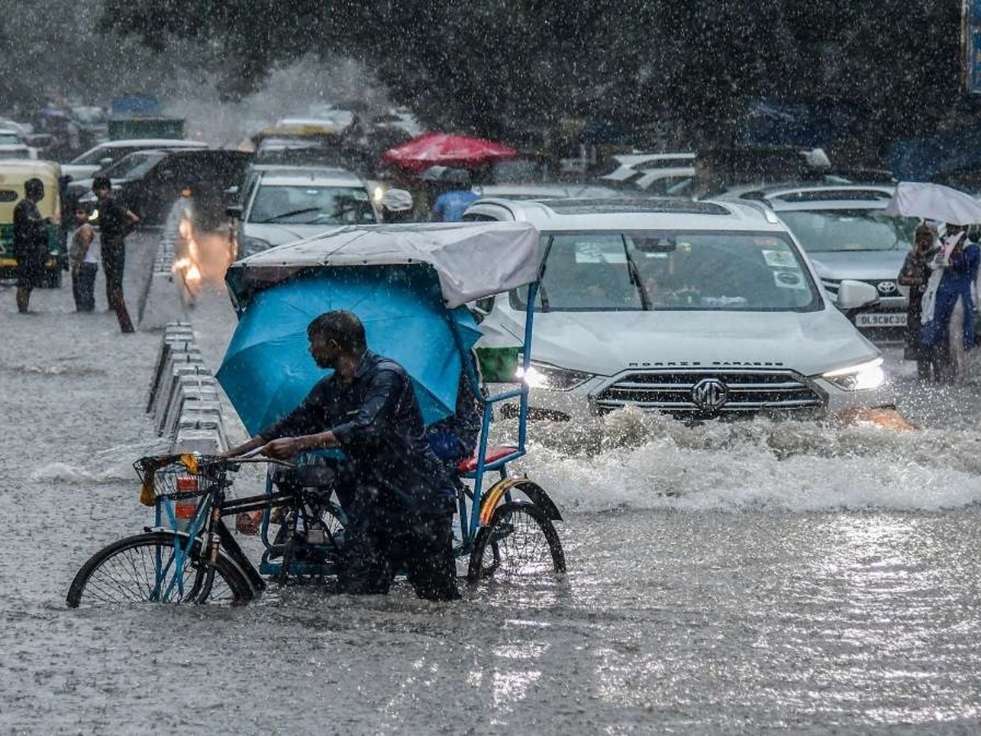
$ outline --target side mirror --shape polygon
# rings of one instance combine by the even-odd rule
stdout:
[[[104,157],[99,160],[99,165],[102,170],[112,165],[114,161],[111,157]]]
[[[240,205],[230,205],[226,207],[225,212],[228,217],[232,219],[239,220],[242,218],[243,212],[243,207]]]
[[[874,286],[862,282],[851,280],[843,280],[839,286],[836,302],[837,307],[845,312],[873,305],[878,301],[878,292]]]

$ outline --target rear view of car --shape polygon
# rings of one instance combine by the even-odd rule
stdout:
[[[238,257],[246,257],[275,246],[316,235],[338,225],[374,224],[377,218],[369,193],[363,181],[350,172],[340,169],[312,169],[304,174],[295,167],[286,167],[281,171],[271,167],[257,176],[249,177],[241,208],[231,208],[229,212],[241,221],[236,233]]]

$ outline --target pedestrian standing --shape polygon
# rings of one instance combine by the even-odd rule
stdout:
[[[13,216],[13,249],[17,264],[17,284],[16,299],[18,312],[22,314],[28,313],[30,296],[33,289],[42,286],[45,262],[48,249],[48,227],[50,220],[42,217],[36,204],[44,198],[45,192],[43,182],[37,178],[31,178],[25,182],[25,197],[15,206]]]
[[[134,329],[125,303],[123,289],[123,280],[125,264],[125,239],[139,221],[139,217],[116,201],[112,195],[111,181],[106,177],[96,177],[93,181],[92,189],[98,199],[98,220],[101,238],[101,254],[103,270],[106,278],[106,292],[108,304],[116,313],[122,333],[134,333]]]
[[[923,299],[921,337],[921,345],[935,351],[940,364],[940,378],[953,383],[963,382],[966,370],[966,352],[974,348],[976,303],[975,286],[981,261],[981,251],[978,246],[968,240],[966,229],[960,226],[948,225],[940,247],[931,264],[932,271]]]
[[[99,239],[94,227],[90,224],[87,212],[81,207],[76,207],[74,212],[76,226],[72,234],[69,255],[72,279],[73,294],[77,312],[91,312],[95,310],[94,285],[98,269],[99,255]]]
[[[432,220],[440,222],[462,222],[464,212],[479,196],[471,189],[469,172],[460,170],[458,171],[451,171],[448,179],[440,184],[438,191],[442,190],[434,202],[432,212]]]
[[[916,229],[913,247],[907,255],[898,277],[898,284],[908,287],[907,312],[904,359],[910,361],[916,361],[918,376],[921,380],[930,380],[933,376],[934,361],[931,351],[921,345],[920,336],[923,298],[930,276],[929,261],[936,252],[936,230],[924,222]]]

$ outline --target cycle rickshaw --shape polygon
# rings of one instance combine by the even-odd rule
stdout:
[[[467,561],[467,580],[553,575],[565,572],[564,551],[553,523],[562,517],[546,491],[528,478],[509,475],[508,465],[526,454],[528,387],[524,383],[496,395],[483,396],[471,351],[481,333],[466,303],[522,287],[529,289],[521,360],[528,371],[535,302],[541,260],[539,234],[524,223],[454,224],[345,227],[261,253],[234,264],[226,278],[240,320],[218,377],[249,432],[254,432],[295,407],[323,372],[297,357],[306,348],[305,323],[329,308],[350,308],[364,321],[370,348],[400,362],[410,374],[426,423],[452,412],[460,380],[466,380],[484,405],[477,452],[457,468],[456,554]],[[322,580],[336,574],[346,519],[331,493],[343,466],[343,458],[311,456],[301,466],[255,458],[222,458],[174,455],[141,459],[135,465],[142,481],[141,500],[155,508],[155,525],[103,548],[83,565],[69,588],[67,605],[132,601],[244,604],[258,595],[272,578],[280,583]],[[223,519],[260,510],[264,552],[258,568],[252,563]],[[264,494],[233,498],[231,475],[249,462],[271,462]],[[517,438],[513,445],[491,447],[489,437],[495,404],[518,402]]]

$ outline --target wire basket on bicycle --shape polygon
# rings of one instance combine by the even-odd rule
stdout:
[[[173,500],[179,497],[183,499],[201,496],[226,485],[227,465],[216,458],[208,458],[190,454],[144,457],[133,464],[142,484],[140,499],[141,503],[151,506],[159,499]]]

